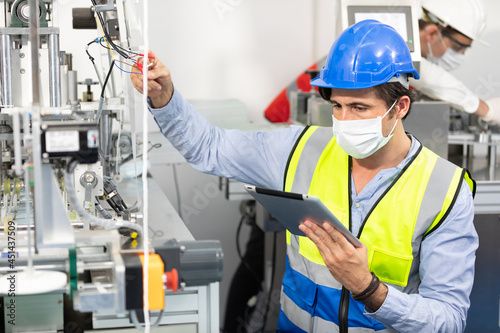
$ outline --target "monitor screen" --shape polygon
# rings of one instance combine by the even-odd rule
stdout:
[[[411,14],[411,7],[409,6],[348,6],[348,24],[351,25],[367,19],[373,19],[393,27],[403,38],[406,42],[411,52],[414,52],[414,44]]]

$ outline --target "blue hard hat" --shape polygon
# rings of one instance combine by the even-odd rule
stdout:
[[[413,65],[410,53],[406,43],[397,31],[390,26],[374,20],[364,20],[353,25],[342,32],[331,48],[325,65],[321,70],[319,76],[311,81],[311,85],[320,87],[346,89],[361,89],[376,86],[387,82],[394,77],[399,77],[402,73],[419,80],[419,75]]]

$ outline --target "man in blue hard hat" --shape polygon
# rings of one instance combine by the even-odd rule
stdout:
[[[473,225],[474,210],[472,200],[474,184],[466,171],[439,157],[427,149],[412,135],[405,133],[402,121],[409,113],[412,99],[408,86],[408,77],[419,79],[405,42],[394,29],[377,21],[366,20],[346,29],[334,43],[321,73],[311,84],[319,87],[321,95],[333,104],[333,128],[291,126],[287,128],[268,132],[252,132],[230,131],[213,127],[174,89],[169,71],[160,61],[155,61],[148,78],[150,109],[162,132],[183,155],[192,166],[201,171],[268,188],[317,196],[364,244],[356,249],[337,231],[327,224],[320,227],[307,221],[299,227],[308,237],[287,234],[287,250],[286,271],[283,280],[278,332],[379,332],[455,332],[464,330],[473,280],[475,255],[478,244],[478,238]],[[134,87],[142,93],[142,77],[134,74],[130,76]]]

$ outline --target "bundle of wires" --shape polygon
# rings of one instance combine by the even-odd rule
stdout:
[[[102,17],[101,13],[96,11],[96,22],[101,31],[103,36],[90,41],[86,46],[86,52],[96,72],[101,88],[101,93],[99,103],[99,105],[96,116],[96,120],[99,121],[105,96],[105,89],[113,68],[116,66],[120,71],[130,74],[135,74],[142,75],[142,72],[134,72],[128,71],[120,67],[118,63],[132,67],[136,64],[138,68],[142,68],[142,64],[138,62],[137,58],[145,56],[143,55],[145,54],[133,52],[133,51],[120,46],[114,43],[109,34],[106,27],[104,18]],[[102,82],[100,74],[96,66],[94,57],[89,52],[89,47],[93,44],[98,44],[104,48],[109,50],[112,58],[112,62],[104,82]],[[116,60],[113,51],[117,52],[124,60]],[[95,8],[96,4],[96,0],[91,0]],[[154,59],[154,57],[148,55],[148,59]],[[151,61],[149,65],[153,65]]]

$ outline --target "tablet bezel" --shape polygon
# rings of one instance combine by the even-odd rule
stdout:
[[[356,247],[362,246],[362,244],[333,214],[321,201],[318,197],[309,195],[268,189],[251,185],[245,185],[245,189],[281,224],[294,235],[303,236],[307,236],[297,227],[302,223],[308,220],[315,223],[320,226],[325,222],[329,223],[337,230],[342,233],[351,244]]]

